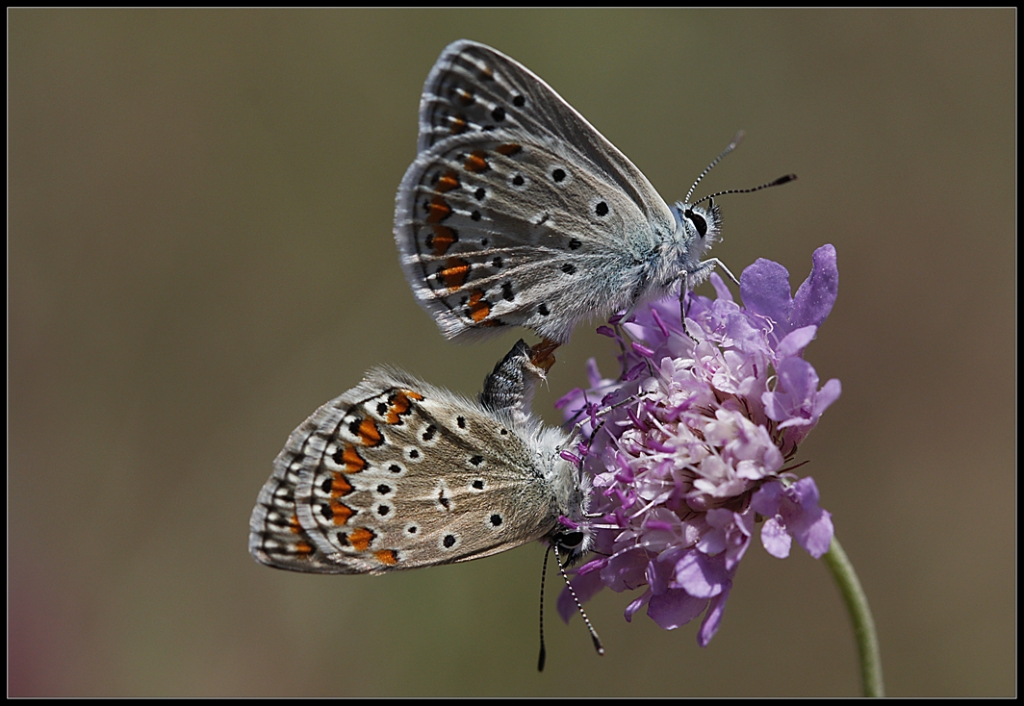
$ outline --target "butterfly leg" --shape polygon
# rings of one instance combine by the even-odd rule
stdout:
[[[717,258],[711,258],[701,262],[700,267],[696,272],[703,272],[705,265],[708,269],[707,275],[717,266],[719,268],[739,287],[740,282],[736,277],[722,261]],[[703,276],[699,278],[701,281],[705,278]]]
[[[711,258],[700,262],[698,268],[692,271],[684,271],[679,274],[682,280],[679,297],[681,317],[685,330],[685,320],[687,313],[685,297],[687,292],[691,291],[691,281],[694,287],[705,280],[717,266],[739,287],[740,282],[724,263],[719,258]]]
[[[681,281],[679,294],[680,314],[680,318],[683,329],[685,332],[685,319],[687,314],[686,297],[689,290],[689,278],[688,273],[685,271],[681,273]]]

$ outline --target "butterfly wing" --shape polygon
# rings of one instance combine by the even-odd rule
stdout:
[[[371,573],[464,561],[502,551],[550,534],[561,514],[531,451],[515,428],[476,404],[399,372],[380,369],[370,372],[363,383],[321,407],[293,433],[275,463],[274,473],[262,489],[250,523],[250,552],[258,561],[278,568],[317,573]]]
[[[478,43],[460,41],[446,48],[428,78],[421,105],[420,153],[403,178],[397,197],[395,233],[404,271],[419,302],[433,315],[446,337],[493,333],[504,325],[525,326],[554,341],[565,342],[579,319],[605,315],[628,304],[658,276],[664,247],[674,236],[676,224],[671,211],[640,171],[543,81],[509,57]]]
[[[444,139],[458,134],[506,130],[521,141],[544,137],[551,138],[565,150],[575,153],[579,162],[604,175],[635,202],[651,221],[672,224],[673,218],[666,204],[641,171],[541,78],[514,59],[488,46],[468,40],[459,40],[445,48],[426,79],[421,100],[418,148],[421,153]]]

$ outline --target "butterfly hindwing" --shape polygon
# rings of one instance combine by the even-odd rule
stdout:
[[[346,566],[330,559],[330,554],[317,539],[317,533],[301,523],[298,509],[308,504],[308,483],[305,488],[306,496],[300,501],[298,497],[299,489],[309,474],[309,459],[323,456],[323,437],[316,432],[321,425],[331,426],[331,421],[324,418],[333,411],[325,404],[291,434],[285,446],[274,461],[274,472],[261,490],[250,520],[249,550],[252,556],[261,563],[278,568],[311,573],[351,573]]]
[[[539,141],[523,145],[509,141],[503,130],[485,135],[470,135],[441,142],[416,160],[403,182],[395,230],[403,268],[419,301],[433,314],[449,338],[508,325],[529,327],[554,340],[565,340],[577,318],[605,314],[628,304],[632,288],[656,247],[647,230],[635,226],[643,221],[635,203]]]

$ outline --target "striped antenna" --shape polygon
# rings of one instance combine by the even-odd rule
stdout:
[[[728,146],[702,171],[688,191],[684,199],[684,203],[689,204],[689,199],[700,182],[711,170],[715,166],[728,154],[736,148],[744,136],[744,132],[741,130],[735,136]]]
[[[732,189],[724,190],[704,197],[691,205],[695,206],[703,201],[708,200],[721,195],[733,194],[750,193],[764,189],[781,185],[796,180],[797,176],[794,174],[787,174],[772,181],[755,187],[744,189]]]
[[[727,155],[736,148],[744,136],[744,132],[740,130],[730,143],[701,173],[690,188],[685,197],[683,203],[691,206],[695,206],[704,201],[721,195],[756,192],[763,189],[780,185],[798,179],[795,174],[785,175],[767,183],[749,189],[734,189],[724,190],[704,197],[690,205],[690,198],[701,180]]]
[[[600,655],[605,655],[605,650],[601,641],[580,602],[572,586],[561,561],[557,543],[552,543],[545,553],[542,572],[540,608],[540,650],[538,662],[538,671],[543,672],[546,660],[546,650],[544,640],[544,591],[547,561],[550,550],[554,549],[558,568],[591,636],[596,652]]]

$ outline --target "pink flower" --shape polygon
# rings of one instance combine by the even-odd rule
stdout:
[[[828,550],[832,535],[831,514],[818,507],[818,491],[812,478],[799,479],[792,472],[797,447],[840,393],[840,381],[832,379],[819,389],[815,369],[801,357],[835,302],[838,279],[834,247],[826,245],[814,252],[812,273],[792,298],[786,270],[776,263],[760,259],[742,273],[741,292],[746,308],[737,305],[717,274],[710,278],[719,296],[714,300],[689,294],[685,332],[680,320],[678,298],[667,298],[639,308],[630,322],[599,328],[622,346],[622,371],[617,380],[602,379],[593,361],[588,364],[590,389],[572,391],[557,403],[571,422],[581,422],[587,443],[580,444],[579,456],[593,479],[595,499],[592,509],[603,518],[594,523],[596,558],[580,567],[571,583],[582,601],[604,588],[644,591],[625,609],[627,621],[646,604],[648,616],[665,629],[677,628],[704,613],[697,641],[704,647],[718,629],[735,574],[758,524],[762,544],[773,557],[787,557],[793,538],[816,559]],[[567,621],[576,608],[566,590],[559,599],[559,611]]]

